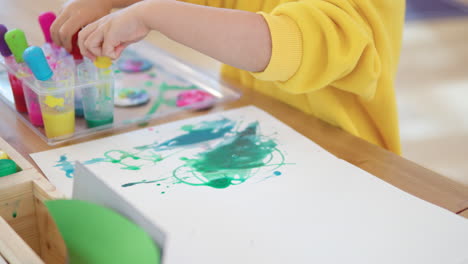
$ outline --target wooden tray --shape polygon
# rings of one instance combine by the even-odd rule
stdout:
[[[21,169],[21,171],[11,175],[0,178],[0,260],[4,259],[8,263],[26,263],[30,264],[43,263],[66,263],[66,248],[61,236],[42,201],[53,199],[65,198],[56,188],[25,159],[0,137],[0,149],[6,152],[9,156]]]

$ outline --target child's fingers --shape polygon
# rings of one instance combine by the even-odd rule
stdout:
[[[71,41],[72,37],[82,26],[82,22],[80,17],[78,16],[72,16],[62,25],[59,31],[59,33],[60,41],[63,47],[69,52],[70,52],[72,48],[72,44]]]
[[[120,45],[120,41],[117,39],[115,38],[118,37],[114,34],[110,33],[112,31],[108,31],[110,32],[108,33],[104,36],[102,48],[102,55],[110,58],[115,60],[116,58],[117,60],[117,56],[115,51],[116,47]]]
[[[88,52],[95,56],[102,56],[102,47],[104,39],[104,30],[103,26],[99,26],[91,33],[90,33],[84,43],[84,47],[86,48]]]
[[[90,53],[85,45],[86,40],[87,40],[89,35],[96,29],[98,25],[97,22],[96,22],[88,25],[81,30],[78,35],[78,44],[80,51],[82,54],[82,55],[87,57],[91,59],[93,58],[92,54],[90,54]]]
[[[116,47],[115,49],[115,53],[116,57],[115,59],[119,58],[124,49],[130,45],[130,43],[124,43],[126,44],[121,44]]]
[[[61,39],[59,35],[59,32],[63,24],[69,19],[69,15],[68,12],[64,11],[57,17],[51,26],[50,30],[52,39],[55,44],[59,46],[62,46]]]

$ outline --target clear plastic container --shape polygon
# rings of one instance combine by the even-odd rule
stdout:
[[[24,93],[21,81],[17,78],[15,74],[9,73],[8,72],[8,77],[11,87],[14,98],[16,110],[19,112],[23,113],[27,113],[27,108],[24,96]],[[5,58],[5,63],[10,69],[14,69],[17,65],[13,55],[12,55]]]
[[[16,73],[17,78],[21,81],[22,86],[27,107],[30,122],[35,126],[43,127],[43,122],[39,100],[37,94],[34,90],[33,84],[34,78],[32,74],[25,71],[25,68]]]
[[[235,100],[240,97],[239,91],[216,76],[208,74],[175,58],[151,44],[144,42],[140,42],[127,48],[120,60],[138,57],[151,61],[154,67],[143,72],[131,73],[121,72],[117,66],[120,61],[114,62],[114,69],[107,78],[97,74],[93,74],[89,69],[83,73],[88,77],[80,76],[74,83],[68,82],[61,82],[55,79],[53,84],[45,82],[41,83],[31,78],[21,78],[25,94],[29,95],[30,100],[38,103],[35,109],[39,109],[45,123],[44,127],[34,126],[27,114],[16,111],[14,98],[8,78],[8,74],[13,75],[17,78],[21,76],[19,72],[6,67],[4,60],[0,57],[0,99],[11,108],[24,123],[43,140],[50,145],[54,145],[75,140],[81,138],[134,126],[139,127],[146,125],[150,120],[163,118],[172,115],[182,114],[191,111],[199,111],[221,103]],[[128,88],[139,90],[144,90],[150,98],[150,102],[128,107],[113,107],[113,101],[119,99],[120,92]],[[204,102],[188,105],[182,104],[181,98],[185,102],[189,101],[186,97],[198,94],[189,91],[200,90],[211,95],[210,103]],[[88,115],[83,118],[75,116],[72,123],[73,107],[81,92],[84,111],[88,110]],[[75,69],[66,62],[57,65],[54,71]],[[99,120],[105,124],[93,127],[93,120]],[[85,63],[92,63],[85,59]]]
[[[78,65],[77,73],[79,80],[84,83],[98,83],[95,85],[83,87],[80,92],[82,97],[83,111],[88,128],[92,128],[112,124],[114,119],[114,79],[113,74],[114,72],[113,67],[106,69],[99,69],[89,62],[84,62]]]
[[[69,77],[62,80],[36,81],[36,86],[40,86],[40,91],[38,96],[40,104],[46,137],[50,139],[64,139],[73,136],[75,129],[75,118],[74,95],[74,76],[69,74]]]

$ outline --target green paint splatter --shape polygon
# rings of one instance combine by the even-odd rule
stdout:
[[[227,139],[209,151],[199,153],[195,159],[182,158],[187,163],[173,171],[173,176],[181,182],[193,186],[207,186],[219,189],[227,188],[232,185],[237,185],[243,183],[255,174],[254,170],[267,166],[276,166],[277,168],[285,164],[284,157],[276,147],[277,145],[272,139],[261,136],[258,132],[258,122],[254,122],[242,131],[232,137]],[[270,164],[273,159],[274,152],[280,153],[281,162],[277,164]],[[180,176],[187,174],[191,175],[187,180]]]
[[[151,181],[143,180],[138,182],[134,182],[121,185],[121,187],[129,187],[141,184],[147,184],[154,183],[166,180],[169,178],[162,178],[164,179],[160,179]],[[162,184],[158,183],[157,186],[159,186]]]
[[[146,81],[145,84],[145,86],[150,87],[154,85],[155,84],[151,81]]]
[[[104,153],[104,158],[100,158],[94,159],[87,161],[87,164],[91,164],[91,161],[97,161],[93,163],[103,162],[107,162],[120,165],[122,170],[140,170],[144,164],[135,165],[128,162],[133,161],[151,162],[153,165],[161,161],[165,158],[158,154],[151,152],[145,152],[148,154],[143,155],[141,151],[134,153],[128,151],[120,150],[109,150]]]
[[[182,132],[183,131],[185,131],[189,132],[193,130],[194,126],[195,125],[185,125],[181,127]]]
[[[131,187],[139,185],[155,183],[155,188],[164,186],[168,189],[175,184],[186,184],[192,186],[206,186],[218,189],[222,189],[241,184],[262,172],[262,178],[259,182],[269,178],[281,176],[281,172],[277,169],[286,164],[284,156],[277,147],[277,143],[270,137],[261,135],[258,122],[253,122],[241,130],[238,122],[224,118],[219,120],[201,122],[195,125],[186,125],[179,128],[186,133],[160,143],[156,142],[148,145],[134,147],[133,150],[108,150],[101,157],[88,160],[83,163],[89,165],[104,162],[117,165],[120,169],[138,171],[144,166],[148,167],[159,163],[171,156],[187,150],[191,146],[204,149],[209,149],[190,157],[180,157],[183,165],[173,170],[168,177],[160,177],[155,180],[145,180],[123,184],[120,187]],[[67,173],[72,174],[74,169],[66,155],[62,155],[56,167],[60,167]],[[176,149],[164,157],[157,152]],[[271,176],[264,175],[266,167],[270,167]],[[210,146],[210,142],[217,142],[215,146]]]
[[[15,210],[12,214],[12,217],[15,218],[17,217],[17,213]]]

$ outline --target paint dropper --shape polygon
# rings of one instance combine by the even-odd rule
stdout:
[[[28,46],[28,44],[25,35],[23,31],[19,29],[12,29],[5,34],[5,40],[14,56],[17,63],[24,63],[23,55],[24,49],[25,51]]]
[[[36,46],[31,46],[24,51],[23,57],[29,67],[37,80],[44,81],[51,80],[53,76],[53,73],[41,48]]]
[[[53,42],[51,37],[50,28],[56,18],[56,15],[52,12],[46,12],[39,15],[38,20],[43,32],[45,40],[47,43],[52,44]]]

